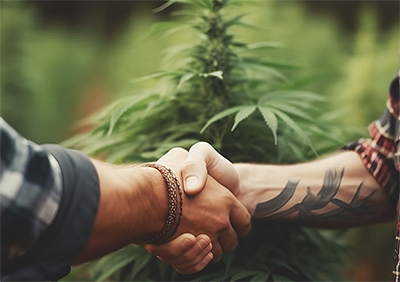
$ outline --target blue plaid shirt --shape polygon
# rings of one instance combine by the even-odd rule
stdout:
[[[49,154],[47,150],[40,146],[23,138],[0,117],[1,170],[0,171],[1,218],[2,242],[2,258],[6,257],[11,258],[24,255],[34,244],[40,236],[53,221],[59,208],[62,194],[62,188],[61,171],[59,165],[52,155]]]
[[[56,145],[48,145],[40,146],[23,138],[0,117],[0,155],[1,159],[0,176],[1,228],[1,281],[39,281],[58,280],[69,273],[71,265],[77,255],[81,252],[88,242],[96,216],[99,199],[99,185],[97,173],[90,159],[78,151],[69,150]]]

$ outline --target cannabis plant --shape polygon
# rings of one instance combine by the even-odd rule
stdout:
[[[233,162],[257,162],[288,163],[308,159],[339,146],[336,137],[341,130],[333,128],[329,120],[316,110],[323,101],[321,96],[309,92],[296,90],[300,86],[290,80],[285,73],[297,66],[266,59],[270,51],[281,45],[267,41],[251,43],[242,42],[234,33],[235,28],[259,29],[243,21],[244,14],[235,14],[249,1],[227,0],[171,0],[158,9],[158,13],[176,2],[187,8],[174,13],[178,21],[158,24],[153,30],[170,34],[184,31],[188,44],[169,48],[166,57],[174,63],[165,70],[154,73],[146,77],[134,80],[135,94],[116,102],[92,119],[96,126],[93,131],[70,140],[69,144],[82,149],[91,154],[100,154],[115,163],[154,161],[173,147],[179,146],[187,148],[199,141],[207,141]],[[199,274],[183,276],[151,256],[141,247],[131,246],[102,259],[85,269],[96,281],[113,280],[180,280],[255,281],[326,280],[341,279],[335,266],[344,252],[337,234],[277,223],[262,222],[255,224],[252,234],[242,241],[235,252],[225,256],[220,263],[208,267]]]

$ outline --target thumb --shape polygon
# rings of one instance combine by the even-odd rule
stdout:
[[[192,196],[196,195],[202,191],[206,184],[208,175],[206,159],[206,155],[203,149],[196,150],[192,150],[195,145],[190,149],[189,154],[184,163],[184,166],[182,170],[182,176],[184,183],[184,190],[186,194]]]
[[[206,184],[208,175],[212,176],[217,181],[222,185],[229,189],[233,194],[237,195],[239,192],[239,178],[236,170],[229,160],[220,155],[211,145],[205,142],[198,142],[190,148],[189,153],[184,163],[184,166],[182,171],[182,175],[184,183],[184,189],[187,195],[195,195],[202,191]]]

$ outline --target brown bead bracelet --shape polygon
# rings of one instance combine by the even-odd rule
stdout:
[[[159,244],[163,243],[172,237],[179,225],[182,217],[183,200],[182,195],[182,190],[179,181],[173,171],[169,168],[165,166],[158,163],[146,163],[143,166],[157,169],[161,173],[163,177],[167,187],[168,201],[168,211],[165,224],[163,228],[160,232],[148,239],[145,239],[145,242],[149,244]]]

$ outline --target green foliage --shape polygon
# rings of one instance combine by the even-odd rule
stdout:
[[[180,16],[187,20],[167,24],[165,29],[159,22],[157,29],[168,33],[172,26],[182,26],[181,22],[191,30],[192,44],[174,47],[178,51],[187,50],[179,58],[176,54],[170,58],[176,67],[171,71],[162,71],[134,80],[135,88],[141,89],[139,85],[150,80],[157,80],[159,85],[136,98],[121,102],[120,106],[113,106],[100,115],[98,120],[99,126],[93,132],[79,140],[88,154],[106,153],[111,162],[149,161],[163,154],[173,146],[188,146],[197,141],[204,140],[209,142],[234,161],[296,161],[291,156],[297,155],[305,159],[309,151],[302,145],[307,144],[315,153],[319,150],[312,145],[311,138],[317,139],[309,130],[303,129],[311,124],[321,133],[330,134],[313,116],[317,115],[315,107],[310,104],[323,100],[318,95],[302,91],[295,91],[296,85],[278,70],[298,67],[285,63],[257,59],[251,51],[266,51],[278,47],[279,43],[265,42],[247,44],[240,41],[229,32],[230,28],[238,25],[242,26],[244,15],[234,17],[220,10],[226,4],[216,1],[211,8],[205,8],[205,4],[191,3],[196,7],[180,14],[191,14],[190,18]],[[265,146],[272,143],[276,144],[279,138],[282,150],[266,150]],[[296,141],[286,142],[287,138],[279,137],[297,135]],[[96,142],[96,146],[92,146],[94,140],[99,140],[102,136],[107,137],[103,142]],[[337,146],[338,142],[331,142],[330,148]],[[325,137],[325,149],[329,149]],[[239,148],[242,154],[237,154]]]
[[[74,35],[62,28],[43,30],[39,27],[37,14],[27,8],[20,1],[3,1],[1,5],[1,37],[2,41],[1,56],[1,114],[5,119],[26,137],[37,142],[58,142],[65,138],[65,129],[73,119],[73,109],[80,90],[89,78],[89,73],[97,52],[95,39],[89,35],[84,36]]]
[[[322,153],[339,144],[331,135],[330,128],[315,105],[324,101],[319,95],[304,91],[296,91],[296,83],[291,82],[279,69],[295,67],[289,64],[256,59],[252,52],[257,49],[266,52],[280,44],[267,42],[249,44],[240,41],[228,31],[234,26],[248,26],[242,22],[243,15],[232,17],[233,12],[229,10],[229,1],[169,1],[161,10],[176,2],[194,5],[183,13],[183,22],[198,38],[174,50],[186,50],[182,56],[173,55],[175,67],[171,70],[164,70],[133,81],[135,87],[152,79],[155,86],[143,94],[119,100],[93,119],[98,124],[93,132],[69,141],[71,145],[78,145],[92,154],[105,153],[110,162],[130,162],[153,161],[173,147],[180,146],[187,148],[196,142],[202,140],[208,141],[233,161],[290,162],[307,159],[310,150]],[[136,247],[128,248],[104,258],[90,268],[91,277],[101,280],[106,278],[116,280],[200,280],[235,281],[244,279],[253,281],[280,280],[325,280],[340,279],[334,264],[343,252],[340,245],[331,233],[325,234],[309,229],[262,223],[256,225],[254,233],[242,242],[234,254],[226,255],[223,262],[209,267],[200,274],[189,276],[178,275],[173,269],[167,268]],[[165,29],[158,23],[158,29],[168,33],[173,25],[169,23]],[[325,145],[325,148],[314,146],[312,140]]]
[[[228,31],[236,36],[230,43],[231,48],[247,65],[243,76],[236,81],[246,90],[239,93],[239,87],[232,92],[242,100],[222,105],[215,99],[219,107],[207,113],[207,103],[200,95],[199,81],[211,79],[197,75],[211,72],[193,68],[187,64],[193,60],[194,46],[205,36],[197,29],[193,29],[191,21],[198,18],[201,6],[172,12],[172,16],[186,20],[157,23],[149,34],[148,26],[156,19],[144,10],[132,20],[126,33],[115,42],[103,41],[82,32],[81,25],[76,35],[61,26],[46,28],[38,24],[42,20],[19,1],[1,1],[1,115],[28,138],[38,142],[49,142],[61,140],[76,105],[75,101],[89,77],[98,76],[98,64],[105,65],[101,78],[111,91],[129,97],[116,103],[94,119],[95,124],[100,119],[104,128],[98,127],[90,137],[80,135],[74,139],[94,155],[109,152],[108,159],[113,162],[154,160],[174,146],[188,147],[198,140],[217,140],[213,143],[233,161],[288,163],[314,158],[315,154],[301,138],[263,102],[264,92],[255,98],[253,87],[268,88],[268,93],[281,92],[301,92],[310,91],[323,94],[328,102],[316,100],[286,98],[282,95],[272,95],[265,100],[284,98],[280,104],[283,108],[291,105],[313,119],[311,124],[306,118],[297,119],[295,112],[288,114],[307,135],[317,153],[329,152],[348,141],[366,135],[366,125],[380,114],[384,106],[389,79],[394,75],[398,67],[398,26],[386,31],[377,27],[377,15],[372,2],[366,2],[357,31],[351,34],[347,33],[331,17],[306,10],[301,1],[257,1],[256,10],[250,1],[232,0],[221,11],[222,16],[232,23]],[[388,236],[380,237],[376,229],[362,232],[354,241],[359,243],[362,252],[357,261],[376,256],[386,246],[386,254],[392,250],[392,232],[384,231]],[[178,278],[176,272],[152,259],[139,273],[140,280],[146,280],[146,272],[155,280],[173,280]],[[258,106],[255,111],[231,132],[236,112],[222,118],[200,133],[201,129],[216,115],[228,109],[243,106]],[[127,84],[126,80],[152,72],[159,65],[170,72],[174,70],[176,76],[144,80],[134,84]],[[337,123],[338,119],[361,125],[362,130],[342,126]],[[382,256],[379,261],[388,268],[391,262],[390,256]],[[196,116],[199,110],[191,113],[191,109],[205,108],[205,116]],[[117,258],[113,262],[103,264],[105,271],[119,262]],[[369,247],[366,254],[364,246],[372,241],[383,243]],[[227,275],[222,263],[215,267],[224,271],[220,276]],[[285,234],[279,225],[274,231],[279,235]],[[219,69],[215,73],[224,79],[226,75]],[[238,265],[236,252],[233,260],[234,268]],[[80,272],[78,280],[89,279]],[[348,264],[348,268],[354,273],[354,264]],[[91,276],[100,277],[102,269]],[[371,280],[385,280],[391,277],[387,276]],[[298,233],[297,229],[290,229],[294,236]],[[268,240],[254,239],[257,244]],[[284,258],[288,265],[297,264]],[[314,259],[311,264],[323,265]],[[250,251],[243,261],[253,255]],[[367,233],[374,236],[369,242]],[[98,52],[98,46],[102,46],[102,53]],[[129,248],[133,254],[138,250]],[[98,63],[93,69],[93,60]],[[304,252],[313,252],[311,247]],[[254,272],[265,270],[249,269]]]

